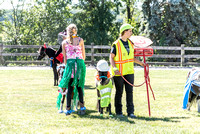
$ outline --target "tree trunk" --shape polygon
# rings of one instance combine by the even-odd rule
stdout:
[[[130,8],[130,0],[127,0],[126,8],[127,10],[127,17],[128,21],[132,18]]]

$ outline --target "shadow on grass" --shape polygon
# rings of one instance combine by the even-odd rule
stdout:
[[[147,117],[137,116],[136,120],[137,118],[139,120],[152,121],[159,121],[172,122],[176,122],[174,123],[181,122],[177,119],[187,119],[190,117],[165,117],[161,118],[153,117]]]
[[[133,124],[135,124],[135,122],[131,119],[130,121],[129,118],[125,116],[123,117],[118,117],[114,115],[112,116],[114,117],[110,117],[109,118],[108,113],[104,113],[104,117],[102,117],[98,114],[99,115],[92,115],[92,113],[99,113],[95,110],[91,110],[87,109],[86,112],[86,114],[84,115],[77,115],[81,118],[88,118],[93,119],[108,120],[112,120],[121,121]],[[75,115],[74,117],[76,118]]]
[[[90,90],[97,89],[93,86],[89,85],[85,85],[84,88],[84,90]]]
[[[192,116],[200,117],[200,113],[193,111],[194,112],[188,111],[187,115],[188,113],[191,117]]]

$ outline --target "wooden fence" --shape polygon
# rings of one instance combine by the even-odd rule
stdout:
[[[155,65],[174,66],[191,66],[189,65],[195,66],[199,66],[200,64],[198,60],[200,58],[200,54],[199,53],[200,47],[184,47],[184,45],[181,45],[181,46],[174,47],[176,46],[171,47],[151,46],[154,50],[154,55],[151,57],[147,57],[147,63],[151,65]],[[12,56],[10,57],[24,56],[28,56],[35,57],[35,60],[38,55],[37,50],[38,50],[40,46],[36,45],[6,45],[0,44],[0,65],[2,65],[6,66],[10,64],[34,64],[45,65],[49,65],[49,59],[47,58],[41,61],[34,60],[32,61],[15,61],[5,60],[5,57]],[[88,64],[94,65],[100,59],[104,59],[108,60],[109,58],[110,46],[108,45],[94,45],[94,43],[91,43],[91,45],[85,45],[86,53],[87,51],[86,56],[87,58],[85,62]],[[28,49],[32,48],[36,49],[35,53],[11,53],[3,51],[7,48],[8,49]],[[58,46],[50,46],[56,49],[58,49]]]

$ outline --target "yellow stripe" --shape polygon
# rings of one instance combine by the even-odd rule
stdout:
[[[134,59],[127,59],[129,60],[116,61],[114,62],[117,64],[121,64],[129,62],[134,62]]]

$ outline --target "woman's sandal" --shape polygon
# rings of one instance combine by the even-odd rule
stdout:
[[[68,110],[65,112],[66,116],[71,114],[72,112],[72,110]]]
[[[58,113],[63,113],[63,110],[59,110]]]

